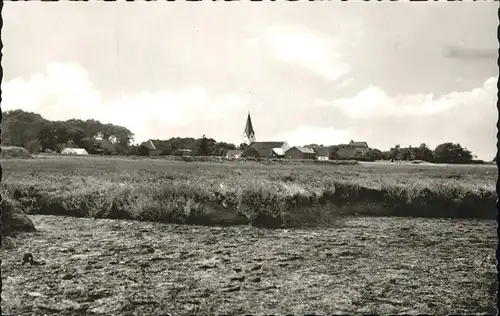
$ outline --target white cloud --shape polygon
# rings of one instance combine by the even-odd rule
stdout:
[[[455,91],[435,98],[432,94],[399,95],[392,97],[379,88],[371,86],[361,91],[353,97],[327,101],[319,99],[314,104],[321,107],[332,106],[339,108],[346,115],[355,138],[366,140],[375,147],[382,149],[387,149],[395,144],[408,145],[418,145],[423,142],[432,147],[444,142],[457,142],[468,148],[481,159],[490,160],[495,153],[496,131],[495,124],[498,118],[496,107],[497,78],[493,77],[488,79],[479,87],[464,91]]]
[[[354,82],[354,78],[350,77],[348,78],[347,78],[343,80],[338,84],[336,86],[337,89],[341,89],[346,87],[350,85]]]
[[[301,125],[292,130],[282,134],[274,138],[277,140],[285,140],[292,146],[301,146],[314,143],[319,144],[326,145],[324,146],[335,144],[345,143],[349,140],[351,135],[351,131],[347,130],[339,130],[332,127],[328,127],[324,128],[320,127],[314,127],[305,125]]]
[[[329,81],[337,80],[350,71],[350,65],[342,60],[342,56],[338,51],[334,39],[325,38],[318,34],[303,28],[287,26],[273,26],[266,30],[262,31],[265,35],[261,37],[254,37],[249,40],[252,44],[262,45],[269,50],[274,58],[291,63],[295,63],[313,72]]]
[[[97,91],[93,90],[86,70],[82,68],[76,63],[67,63],[63,64],[55,63],[51,63],[47,65],[45,74],[38,73],[33,75],[29,80],[18,78],[2,84],[3,98],[2,106],[4,110],[20,108],[27,111],[33,111],[37,112],[41,108],[52,114],[54,119],[59,119],[71,114],[73,110],[84,114],[89,105],[102,103],[101,96]]]
[[[399,95],[391,96],[381,89],[373,86],[367,88],[350,98],[331,100],[319,96],[307,102],[292,103],[286,111],[274,105],[271,109],[262,99],[252,97],[249,90],[241,88],[217,97],[211,96],[204,86],[196,86],[182,90],[145,91],[135,94],[127,94],[104,100],[99,90],[94,87],[86,70],[77,63],[50,63],[43,73],[35,74],[29,78],[18,78],[2,83],[3,93],[3,110],[21,109],[38,113],[50,120],[65,120],[71,118],[87,119],[92,118],[108,123],[126,126],[136,135],[136,142],[152,138],[168,138],[176,136],[199,136],[204,133],[220,141],[232,141],[239,143],[245,121],[247,110],[251,110],[259,141],[285,139],[292,145],[315,143],[327,145],[347,142],[351,139],[365,140],[375,147],[385,150],[396,143],[418,145],[423,141],[432,146],[447,141],[459,142],[483,159],[491,159],[495,151],[496,93],[496,78],[487,79],[480,87],[466,91],[452,92],[439,97],[429,94]],[[293,110],[305,113],[305,109],[314,109],[315,114],[304,117],[297,117]],[[331,107],[339,108],[345,115],[339,116]],[[292,120],[298,127],[290,128]],[[270,118],[279,116],[279,121]]]
[[[211,119],[223,117],[248,105],[249,99],[239,89],[220,98],[210,99],[204,87],[195,87],[182,91],[174,91],[166,90],[154,92],[145,91],[141,93],[132,95],[125,95],[109,100],[103,100],[100,93],[92,84],[88,76],[88,72],[77,63],[49,63],[46,68],[45,73],[37,73],[27,80],[22,78],[17,78],[2,84],[3,95],[2,110],[20,109],[38,113],[47,119],[56,120],[66,120],[72,118],[88,119],[93,118],[102,122],[125,126],[136,134],[135,141],[141,141],[151,138],[172,137],[169,128],[184,127],[201,118],[207,118]]]
[[[476,88],[469,91],[453,92],[447,94],[436,98],[431,94],[398,95],[393,97],[389,96],[385,91],[375,86],[371,86],[359,92],[354,96],[350,98],[343,98],[332,101],[331,105],[340,108],[349,118],[369,118],[392,117],[425,117],[462,107],[474,108],[479,104],[487,102],[491,103],[496,94],[496,78],[489,78],[481,88]]]

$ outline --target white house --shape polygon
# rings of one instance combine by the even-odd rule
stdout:
[[[81,148],[64,148],[61,152],[61,154],[72,155],[89,155],[87,151],[85,149]]]

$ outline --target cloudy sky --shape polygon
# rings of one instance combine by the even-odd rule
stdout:
[[[188,3],[184,2],[132,3],[36,3],[6,2],[3,11],[3,110],[20,109],[36,112],[49,119],[89,118],[129,127],[138,142],[152,138],[164,139],[176,136],[200,137],[203,133],[217,140],[240,144],[247,113],[251,112],[257,140],[287,140],[291,145],[347,143],[350,139],[367,141],[371,147],[387,149],[395,144],[418,145],[423,142],[432,147],[444,141],[459,142],[481,158],[491,160],[496,151],[496,82],[498,77],[496,28],[498,3],[490,2],[460,3],[312,3],[306,2],[284,3]]]

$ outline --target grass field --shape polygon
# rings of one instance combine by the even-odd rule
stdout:
[[[169,312],[173,315],[196,314],[333,314],[453,314],[493,313],[495,289],[495,220],[495,213],[496,166],[448,166],[369,163],[354,165],[341,165],[183,162],[145,159],[60,157],[40,159],[9,159],[1,161],[4,171],[1,189],[11,205],[28,212],[38,231],[22,234],[10,240],[12,248],[2,249],[2,309],[20,315],[158,315]],[[22,266],[20,261],[26,251],[46,265]],[[300,226],[286,229],[263,229],[249,226],[221,227],[207,225],[250,224],[257,226]],[[203,224],[195,226],[176,224]]]
[[[30,214],[36,214],[147,220],[172,223],[232,225],[250,223],[256,226],[272,227],[335,224],[342,215],[495,219],[495,185],[497,174],[496,166],[490,165],[467,166],[366,163],[355,165],[324,165],[306,164],[296,165],[228,162],[224,163],[169,161],[162,160],[90,157],[59,157],[61,158],[13,159],[2,160],[3,171],[2,196],[7,197],[12,204]]]

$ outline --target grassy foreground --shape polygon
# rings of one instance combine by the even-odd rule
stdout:
[[[250,224],[261,227],[300,226],[335,223],[341,215],[392,216],[495,219],[495,196],[496,166],[457,166],[381,164],[373,163],[354,165],[268,165],[256,162],[228,162],[224,163],[168,161],[162,160],[89,157],[57,157],[59,158],[11,159],[1,161],[4,172],[0,193],[14,206],[29,214],[60,215],[122,219],[134,219],[162,222],[213,225]]]

